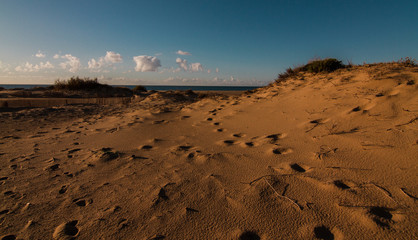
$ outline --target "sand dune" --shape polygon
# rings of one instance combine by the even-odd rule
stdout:
[[[130,105],[112,106],[67,106],[6,111],[0,112],[0,236],[6,239],[266,239],[413,239],[418,237],[417,179],[418,133],[418,93],[417,89],[418,69],[394,63],[360,66],[327,74],[306,74],[240,96],[212,97],[190,101],[157,93],[151,97],[136,99]]]

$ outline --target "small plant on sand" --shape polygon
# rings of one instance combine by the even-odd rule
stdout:
[[[147,90],[144,86],[140,85],[138,85],[134,87],[133,90],[134,93],[138,93],[147,92]]]
[[[107,85],[98,83],[97,77],[93,79],[87,78],[71,77],[70,79],[66,80],[56,80],[54,84],[54,89],[59,90],[73,90],[71,91],[80,90],[95,90],[104,88],[108,88],[111,86]]]

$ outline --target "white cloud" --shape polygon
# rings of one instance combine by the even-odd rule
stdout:
[[[176,52],[178,55],[191,55],[191,53],[185,51],[179,50]]]
[[[72,54],[65,54],[67,55],[60,56],[60,58],[65,59],[67,59],[67,61],[60,63],[61,68],[66,69],[71,72],[73,72],[73,73],[77,71],[81,68],[81,64],[79,58],[76,57],[71,55]]]
[[[187,60],[185,59],[178,58],[177,57],[176,62],[179,66],[179,67],[185,71],[196,72],[203,71],[203,67],[201,63],[192,63],[189,65],[187,64]]]
[[[101,60],[103,60],[102,58],[97,61],[93,58],[92,59],[88,61],[88,68],[91,69],[100,69],[103,65],[104,61]]]
[[[37,72],[41,70],[48,69],[52,69],[55,67],[48,61],[46,62],[40,62],[40,64],[35,64],[35,65],[28,62],[27,61],[24,65],[18,66],[15,69],[15,71],[22,72]]]
[[[219,73],[219,68],[216,68],[215,72],[216,70],[216,73]]]
[[[208,69],[207,72],[209,75],[211,73],[211,69]]]
[[[88,61],[88,68],[95,72],[99,72],[103,69],[100,69],[104,67],[108,67],[112,66],[113,63],[118,63],[123,61],[123,60],[120,54],[111,51],[107,51],[105,56],[103,57],[101,57],[97,60],[93,58],[92,59]]]
[[[56,54],[52,57],[55,59],[59,59],[60,57],[60,55],[58,54]]]
[[[4,72],[9,72],[10,70],[9,71],[10,65],[8,64],[4,64],[1,60],[0,63],[0,70],[2,70]]]
[[[146,72],[151,71],[155,72],[158,68],[159,67],[161,67],[161,64],[159,59],[155,57],[142,55],[140,56],[135,56],[134,55],[133,60],[136,64],[135,71],[140,72]]]
[[[201,63],[191,63],[190,66],[190,71],[195,72],[203,71],[203,67]]]
[[[179,67],[185,71],[189,70],[188,69],[187,60],[185,59],[178,58],[177,57],[176,62],[179,66]]]
[[[117,63],[122,62],[122,58],[120,54],[118,53],[116,53],[111,51],[107,51],[105,56],[104,59],[107,63]]]
[[[38,58],[45,58],[46,55],[39,50],[38,53],[37,53],[34,55]]]

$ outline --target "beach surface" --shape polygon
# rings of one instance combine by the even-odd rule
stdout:
[[[158,92],[145,96],[136,96],[130,103],[107,105],[67,105],[42,108],[0,108],[0,236],[4,239],[276,239],[416,239],[418,235],[418,168],[418,68],[394,63],[359,66],[330,73],[313,74],[307,73],[254,91],[224,95],[209,94],[202,98],[190,93],[179,94]]]

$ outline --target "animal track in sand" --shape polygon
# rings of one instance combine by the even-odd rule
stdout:
[[[78,222],[76,219],[75,221],[71,221],[60,225],[56,228],[53,234],[53,239],[56,240],[68,240],[73,239],[78,235],[79,231],[77,227],[75,226],[79,223]]]
[[[222,123],[219,122],[214,122],[213,125],[218,126]]]
[[[275,154],[284,155],[292,153],[294,151],[290,148],[276,148],[271,151]]]
[[[205,120],[209,121],[213,121],[213,118],[208,118]]]
[[[186,116],[188,115],[184,116],[181,116],[180,120],[181,119],[182,120],[190,118],[192,116]]]
[[[315,227],[314,230],[315,237],[319,239],[329,240],[333,240],[334,239],[334,235],[328,228],[323,225],[321,226]]]
[[[223,128],[219,128],[214,131],[220,132],[223,132],[225,130]]]

